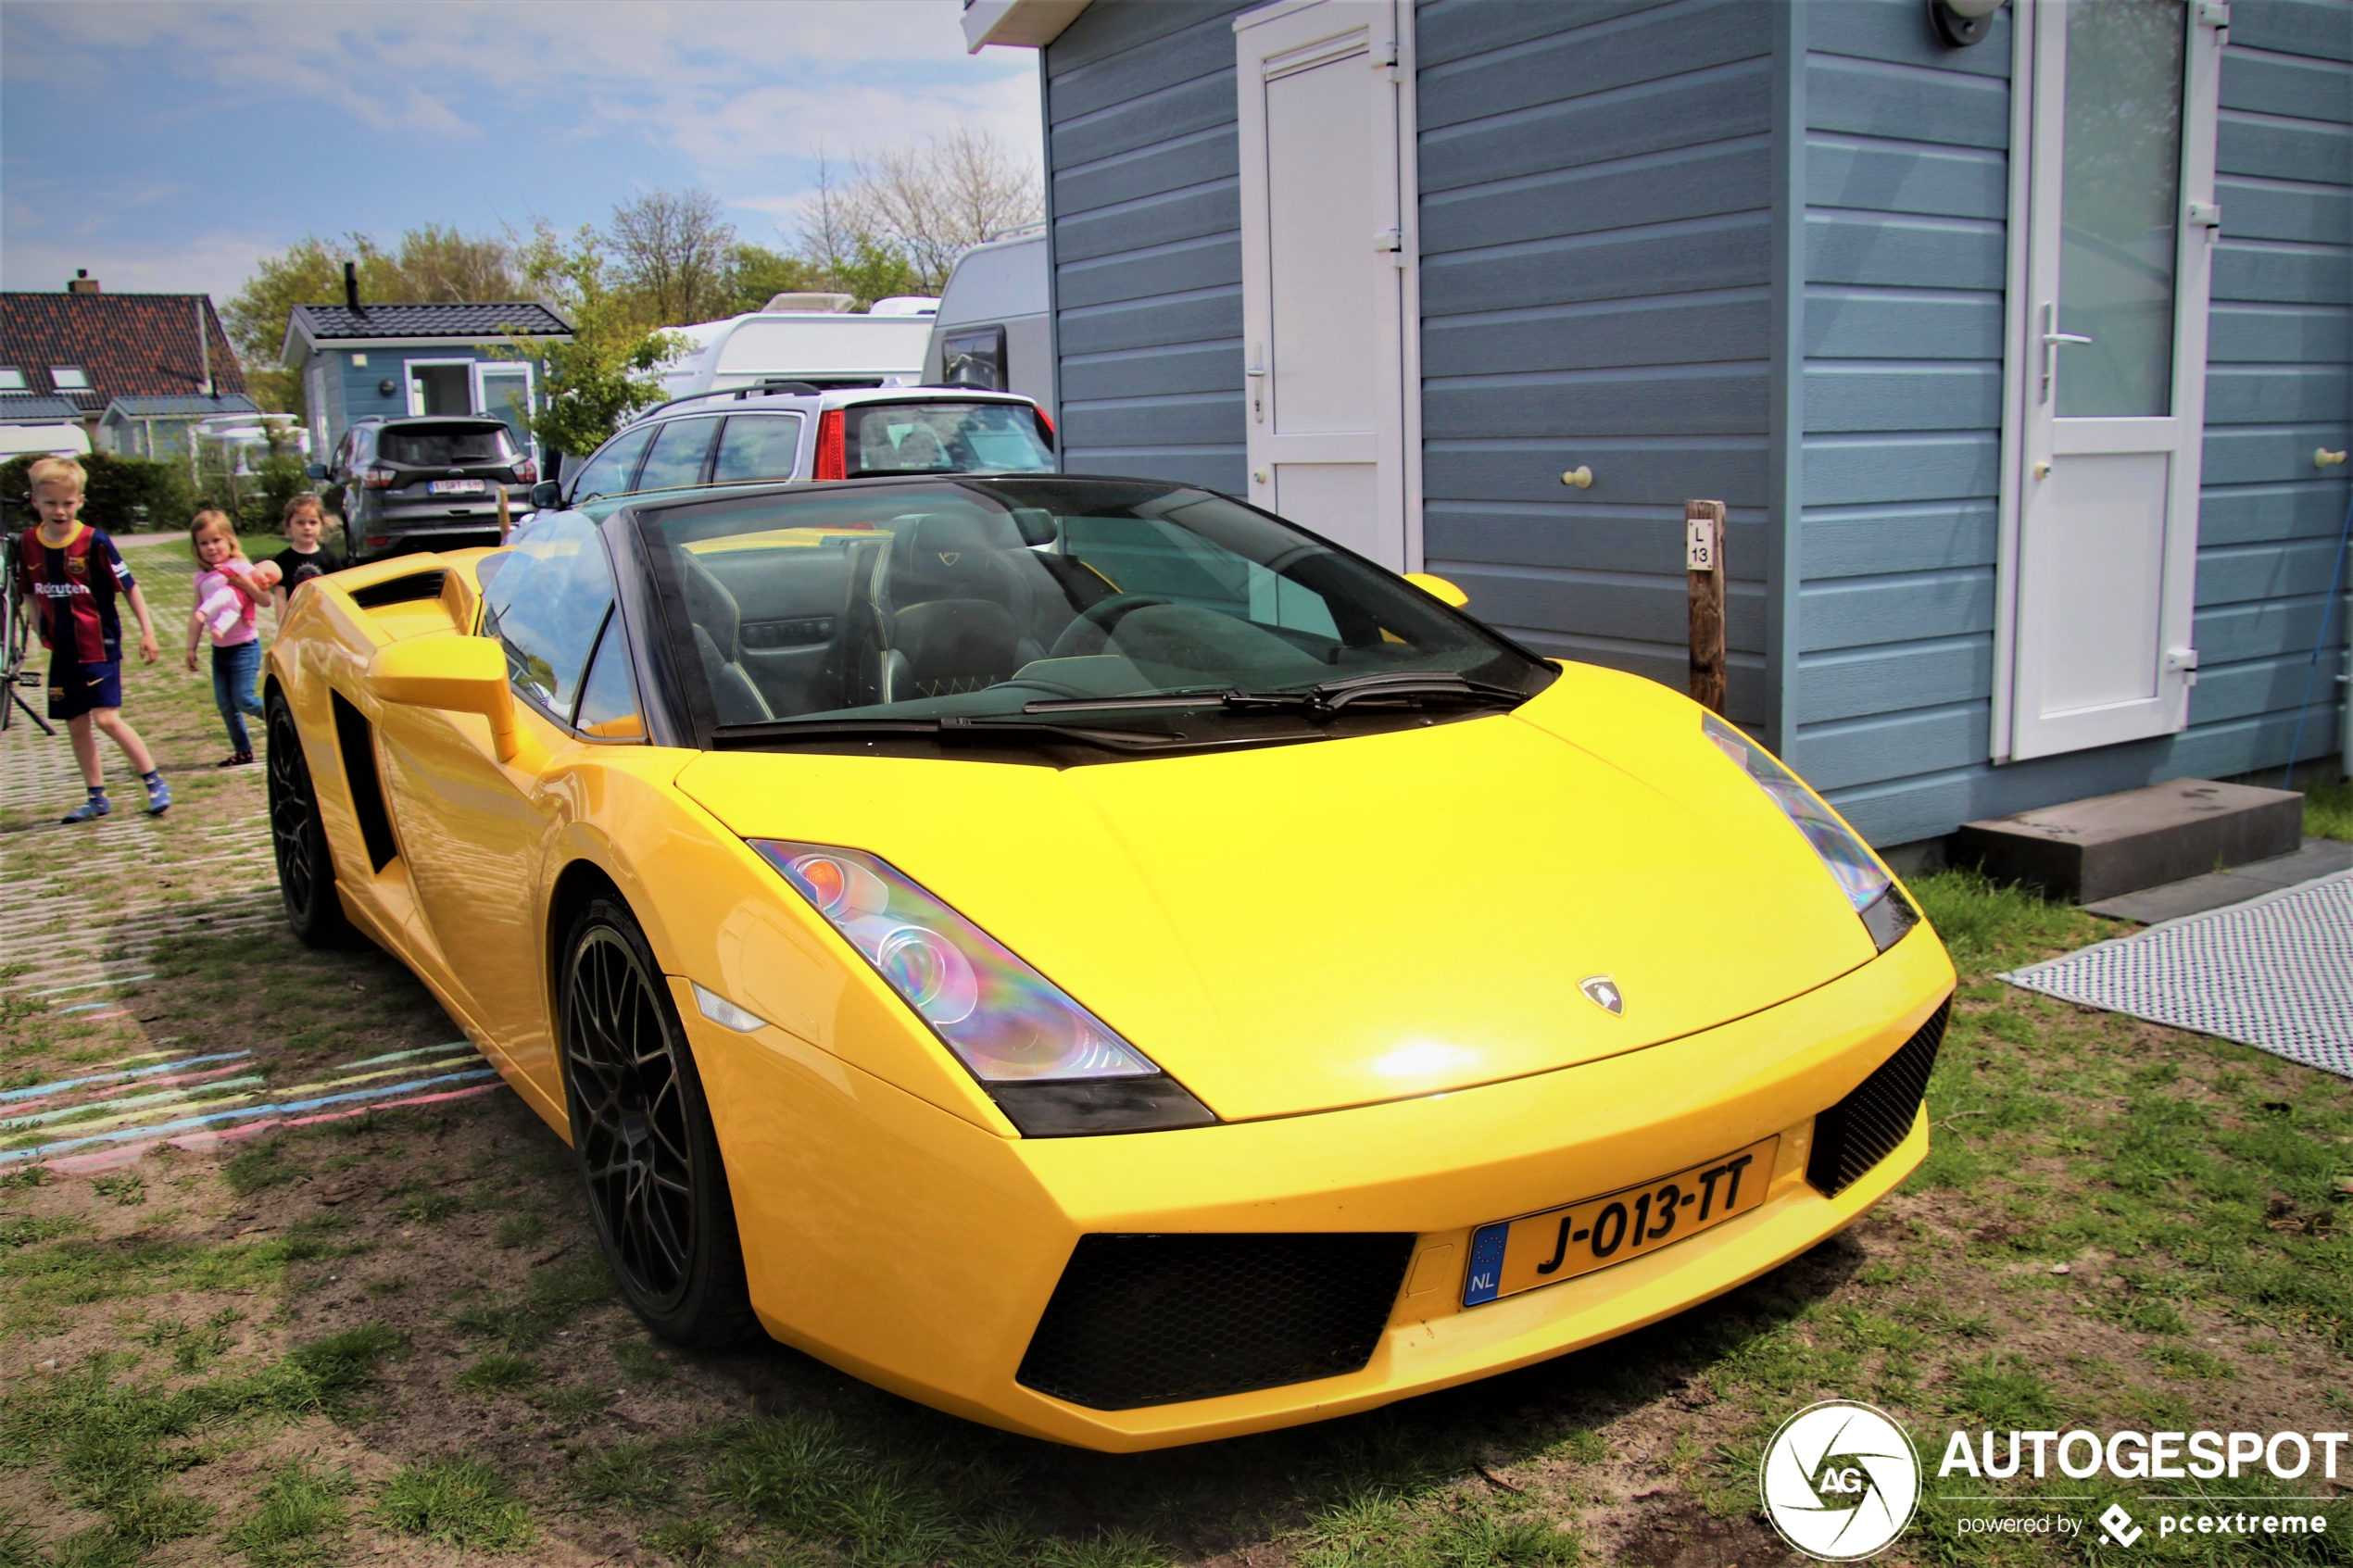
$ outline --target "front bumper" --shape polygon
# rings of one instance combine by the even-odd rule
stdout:
[[[1327,1113],[1128,1136],[1026,1140],[998,1135],[896,1089],[777,1028],[736,1035],[701,1020],[683,980],[674,982],[719,1127],[756,1308],[771,1334],[871,1382],[988,1424],[1100,1449],[1128,1451],[1233,1436],[1339,1415],[1526,1365],[1633,1330],[1740,1286],[1842,1229],[1899,1183],[1927,1153],[1924,1114],[1895,1148],[1832,1198],[1806,1180],[1815,1119],[1895,1054],[1952,992],[1953,969],[1925,926],[1875,961],[1792,1001],[1692,1036],[1510,1083]],[[1360,1370],[1243,1393],[1126,1410],[1093,1410],[1025,1387],[1015,1376],[1057,1282],[1085,1235],[1412,1232],[1414,1255],[1372,1357]],[[1475,1308],[1459,1306],[1471,1231],[1478,1225],[1649,1180],[1777,1134],[1782,1135],[1765,1204],[1736,1220],[1621,1265]]]

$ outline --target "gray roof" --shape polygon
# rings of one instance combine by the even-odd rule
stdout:
[[[35,395],[0,395],[0,423],[36,420],[73,420],[79,418],[82,410],[74,401],[64,397]]]
[[[373,304],[357,312],[343,305],[304,305],[294,307],[290,325],[314,342],[363,339],[442,337],[463,340],[504,339],[511,333],[525,336],[570,335],[573,327],[555,312],[535,302],[497,303]]]
[[[207,398],[199,395],[148,395],[119,396],[110,401],[107,412],[132,418],[174,417],[201,417],[209,415],[257,412],[258,405],[247,395],[233,394]]]

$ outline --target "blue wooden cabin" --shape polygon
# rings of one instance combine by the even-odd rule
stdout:
[[[1184,478],[1252,497],[1395,566],[1453,579],[1478,613],[1547,652],[1686,684],[1685,500],[1729,503],[1730,714],[1784,754],[1874,841],[1920,862],[1958,822],[2182,776],[2242,777],[2285,762],[2346,507],[2353,247],[2353,6],[2345,0],[1968,0],[1944,10],[1911,0],[966,0],[967,41],[1037,48],[1046,135],[1060,426],[1066,469]],[[2302,744],[2308,779],[2336,776],[2339,652],[2328,653]]]
[[[493,415],[507,422],[523,450],[536,452],[526,423],[538,406],[534,363],[517,356],[518,342],[570,342],[571,325],[541,303],[359,303],[355,290],[345,305],[299,305],[291,309],[281,362],[301,373],[315,454],[332,454],[351,424],[362,419],[428,415]]]

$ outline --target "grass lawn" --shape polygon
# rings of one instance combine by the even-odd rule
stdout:
[[[2353,1085],[2246,1049],[2012,990],[1996,972],[2127,929],[1947,872],[1915,884],[1965,976],[1930,1097],[1935,1148],[1918,1176],[1855,1228],[1743,1289],[1634,1336],[1529,1370],[1322,1426],[1144,1456],[1096,1456],[998,1434],[907,1404],[774,1344],[689,1356],[651,1342],[610,1294],[562,1145],[508,1093],[358,1116],[203,1149],[160,1148],[113,1168],[0,1177],[0,1564],[610,1563],[1492,1568],[1583,1562],[1696,1568],[1796,1562],[1757,1515],[1756,1458],[1782,1418],[1823,1397],[1870,1399],[1910,1428],[1932,1471],[1920,1519],[1884,1561],[2020,1563],[2126,1556],[2079,1540],[1960,1534],[1962,1517],[2047,1511],[1957,1494],[2066,1490],[2077,1516],[2186,1485],[1937,1481],[1932,1468],[1952,1430],[2093,1428],[2353,1429]],[[70,832],[82,831],[75,911],[0,953],[0,1092],[31,1087],[151,1051],[242,1052],[272,1090],[459,1036],[422,987],[379,953],[308,953],[271,917],[259,771],[210,771],[222,745],[207,680],[168,662],[132,671],[129,712],[163,754],[183,803],[158,823],[124,811],[87,831],[54,825],[80,791],[38,734],[1,742],[0,880],[27,897],[55,895]],[[2317,1540],[2144,1537],[2129,1555],[2158,1562],[2353,1562],[2353,1454],[2336,1484],[2243,1477],[2217,1492],[2318,1491],[2333,1527]],[[88,949],[107,964],[120,1004],[73,1014],[27,996],[56,953]],[[160,546],[135,558],[169,636],[186,608],[186,550]],[[2314,830],[2353,834],[2353,791],[2313,801]],[[80,1110],[58,1125],[100,1128],[107,1113]],[[0,1123],[0,1153],[36,1135]]]

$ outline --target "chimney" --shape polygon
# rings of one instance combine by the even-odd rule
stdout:
[[[200,296],[195,303],[195,330],[199,344],[202,383],[201,391],[203,395],[208,398],[217,396],[209,362],[209,347],[205,299]]]
[[[75,277],[67,284],[67,292],[75,295],[96,295],[102,292],[99,280],[90,278],[87,269],[78,269]]]
[[[357,314],[363,309],[360,300],[356,262],[346,261],[344,267],[345,292],[347,307]]]

